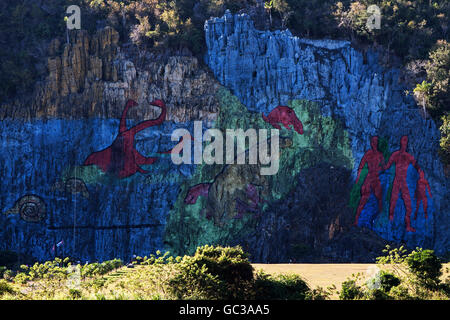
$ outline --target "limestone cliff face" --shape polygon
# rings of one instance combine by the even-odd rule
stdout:
[[[214,121],[217,111],[217,102],[214,97],[218,84],[207,69],[200,67],[196,57],[184,56],[173,56],[165,57],[147,52],[139,52],[118,46],[119,35],[113,28],[105,27],[92,36],[83,30],[77,31],[67,44],[57,39],[51,42],[48,60],[48,76],[36,86],[35,94],[32,99],[32,106],[22,105],[12,105],[1,110],[1,118],[27,119],[46,118],[84,119],[91,118],[119,118],[126,100],[133,99],[143,106],[137,110],[133,110],[129,115],[129,119],[146,119],[155,118],[159,111],[147,104],[154,99],[163,99],[168,107],[168,120],[183,122],[195,119]]]
[[[445,177],[442,165],[437,155],[439,132],[433,121],[422,117],[412,98],[404,95],[405,88],[399,82],[399,70],[382,68],[377,61],[377,53],[369,52],[366,56],[351,47],[350,43],[344,41],[310,40],[295,37],[288,31],[257,31],[248,15],[233,15],[228,12],[221,18],[213,18],[205,23],[206,40],[208,49],[205,59],[219,81],[231,90],[249,110],[267,113],[279,104],[283,105],[294,99],[301,99],[318,102],[322,115],[342,120],[349,135],[353,160],[351,185],[353,184],[358,166],[365,152],[370,149],[369,138],[375,135],[387,140],[389,154],[400,148],[400,138],[406,134],[409,139],[408,150],[423,169],[431,186],[433,197],[431,201],[433,216],[426,220],[416,220],[417,233],[408,233],[403,229],[405,212],[401,196],[397,204],[394,223],[389,223],[386,218],[394,174],[392,170],[381,174],[383,189],[384,212],[377,214],[376,201],[372,195],[363,212],[360,225],[373,229],[384,239],[406,243],[412,247],[418,245],[432,247],[441,253],[448,251],[450,246],[449,235],[450,211],[448,195],[448,181]],[[411,165],[408,171],[407,183],[413,199],[418,175]]]

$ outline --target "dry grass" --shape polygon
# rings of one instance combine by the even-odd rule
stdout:
[[[376,266],[373,264],[253,264],[254,270],[262,269],[264,272],[272,274],[283,273],[297,274],[303,277],[308,283],[312,287],[320,286],[325,288],[333,284],[338,285],[344,281],[353,274],[360,273],[364,274],[371,267]]]

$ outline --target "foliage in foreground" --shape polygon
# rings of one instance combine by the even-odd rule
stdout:
[[[30,267],[23,266],[0,283],[0,297],[4,299],[157,299],[298,299],[325,299],[328,293],[320,288],[310,290],[306,282],[299,275],[268,275],[261,272],[255,273],[246,253],[239,247],[219,247],[205,246],[198,248],[194,256],[174,257],[159,253],[144,257],[136,257],[132,263],[123,268],[121,260],[114,260],[83,265],[72,265],[68,258],[45,262],[41,264],[37,263]],[[72,268],[78,270],[79,285],[74,285]]]
[[[445,279],[445,282],[441,280],[443,266],[441,260],[434,254],[433,250],[425,250],[418,248],[408,254],[406,249],[402,247],[393,249],[388,246],[382,251],[387,255],[377,258],[377,263],[380,268],[378,272],[370,279],[364,282],[361,274],[354,275],[352,278],[342,283],[342,288],[338,295],[341,300],[438,300],[450,298],[450,278]]]
[[[224,247],[204,246],[198,248],[194,256],[174,257],[167,252],[163,254],[159,251],[154,255],[136,258],[126,266],[118,259],[103,262],[80,265],[72,264],[69,258],[37,263],[31,266],[23,266],[14,271],[7,269],[3,271],[3,280],[0,280],[0,299],[97,299],[101,300],[112,299],[143,299],[147,300],[160,299],[231,299],[308,300],[320,300],[329,299],[335,292],[336,287],[311,289],[301,276],[294,274],[267,274],[261,271],[255,271],[241,247]],[[385,256],[378,258],[379,271],[366,282],[359,273],[342,284],[342,289],[337,293],[340,299],[351,300],[381,300],[394,299],[399,300],[446,299],[450,297],[450,284],[449,279],[442,281],[442,263],[433,251],[418,249],[408,254],[402,247],[392,250],[387,247]]]

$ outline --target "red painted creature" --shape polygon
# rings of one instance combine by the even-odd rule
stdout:
[[[166,117],[166,106],[164,102],[160,100],[155,100],[149,104],[162,108],[160,116],[156,119],[144,121],[127,130],[126,121],[126,116],[129,109],[138,105],[134,100],[128,100],[122,114],[120,122],[118,135],[112,145],[100,151],[92,153],[84,162],[84,166],[93,165],[97,165],[103,172],[107,172],[116,175],[120,178],[125,178],[133,175],[137,172],[144,173],[149,173],[139,166],[153,164],[157,159],[155,158],[142,156],[136,149],[134,143],[135,135],[139,132],[149,127],[159,125],[163,123]]]
[[[427,206],[428,208],[427,202],[426,189],[428,189],[428,191],[430,198],[432,198],[431,189],[429,184],[427,180],[425,179],[423,170],[419,170],[419,175],[420,177],[417,183],[415,194],[416,204],[416,209],[414,219],[417,219],[417,216],[421,200],[423,203],[423,208],[425,215],[426,220],[428,218],[427,211]]]
[[[382,153],[378,149],[378,136],[371,137],[371,148],[364,155],[359,165],[356,183],[358,183],[360,176],[360,174],[366,163],[367,163],[368,167],[368,174],[361,188],[361,198],[358,206],[355,220],[354,225],[358,225],[358,220],[361,213],[370,196],[371,192],[373,192],[378,201],[378,208],[380,213],[382,210],[382,189],[379,174],[382,170],[384,165],[384,158]]]
[[[412,210],[411,203],[411,199],[406,179],[407,177],[407,171],[410,164],[412,164],[420,173],[421,169],[413,156],[406,151],[408,140],[408,136],[402,136],[400,143],[400,150],[394,152],[390,158],[384,169],[387,170],[395,163],[395,177],[394,179],[391,197],[389,213],[389,219],[392,221],[394,217],[394,213],[399,194],[401,192],[402,197],[406,210],[405,218],[406,230],[410,232],[415,232],[416,230],[411,227],[410,218]]]
[[[291,130],[290,125],[292,125],[295,131],[299,133],[299,134],[303,134],[303,126],[301,122],[297,117],[293,109],[286,106],[278,106],[272,110],[267,117],[262,112],[262,117],[264,121],[270,124],[277,129],[281,130],[281,126],[279,125],[281,122],[286,129]]]

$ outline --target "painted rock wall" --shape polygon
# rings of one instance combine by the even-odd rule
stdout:
[[[436,154],[439,134],[433,122],[421,118],[414,102],[403,94],[396,70],[386,70],[377,64],[376,53],[369,53],[366,59],[346,42],[305,40],[293,37],[288,31],[268,32],[256,31],[247,15],[226,16],[205,22],[207,49],[205,59],[212,73],[192,56],[159,56],[118,46],[118,34],[108,27],[91,36],[81,30],[67,45],[54,41],[50,47],[47,79],[37,84],[29,105],[16,103],[1,109],[0,204],[0,250],[13,250],[42,261],[61,254],[89,261],[116,258],[128,259],[133,255],[147,255],[158,250],[168,250],[175,254],[189,254],[202,244],[241,245],[252,254],[252,261],[269,262],[303,261],[308,262],[371,262],[388,242],[433,248],[442,254],[448,251],[448,184]],[[280,129],[280,165],[277,175],[260,175],[261,164],[174,165],[168,152],[176,145],[169,137],[175,129],[184,128],[192,133],[195,120],[202,121],[203,129]],[[388,218],[393,190],[403,191],[409,189],[413,232],[406,230],[404,198],[398,196],[392,222]],[[359,166],[370,147],[371,136],[378,136],[377,151],[369,152],[367,165]],[[400,139],[405,134],[409,139],[405,153],[399,157]],[[130,98],[138,103],[123,116],[125,105]],[[415,220],[415,193],[422,202]],[[166,113],[161,122],[145,122],[160,117],[162,108]],[[362,208],[357,226],[353,226],[358,207]],[[428,206],[426,219],[423,205],[425,198]],[[158,99],[164,100],[164,108],[154,102]],[[391,168],[383,168],[390,158]],[[419,165],[424,174],[420,181]],[[360,166],[360,179],[355,183]],[[133,132],[140,125],[141,131]]]
[[[67,46],[56,40],[50,45],[48,63],[49,74],[45,80],[37,84],[29,103],[16,102],[1,109],[0,140],[1,149],[0,164],[2,179],[0,186],[0,250],[13,250],[30,259],[51,259],[56,255],[71,256],[81,260],[102,260],[114,258],[128,259],[134,254],[143,256],[165,248],[164,237],[167,215],[178,194],[180,182],[192,175],[194,166],[174,166],[166,152],[176,145],[170,138],[172,131],[178,128],[192,129],[192,120],[204,120],[205,130],[217,116],[217,104],[215,93],[219,85],[198,62],[197,58],[186,56],[158,56],[147,52],[143,55],[118,47],[118,33],[110,28],[105,28],[90,36],[84,31],[76,32]],[[107,172],[95,165],[83,165],[90,155],[111,146],[117,140],[121,115],[128,99],[133,99],[139,104],[130,109],[125,116],[127,128],[132,128],[142,121],[157,118],[161,113],[161,108],[149,105],[152,100],[161,99],[165,101],[167,113],[163,124],[151,126],[133,136],[135,149],[138,155],[129,152],[127,156],[157,157],[156,164],[140,166],[146,173],[136,172],[126,177],[119,177],[114,170]],[[111,162],[121,163],[120,157]]]
[[[436,152],[440,135],[433,121],[425,119],[419,113],[413,99],[404,94],[405,88],[398,82],[399,70],[384,68],[378,64],[376,52],[369,52],[365,56],[351,47],[347,41],[310,40],[293,37],[289,31],[266,32],[255,30],[249,17],[245,15],[232,15],[228,12],[221,18],[214,18],[205,23],[206,38],[208,49],[205,59],[219,81],[231,90],[250,111],[268,112],[278,105],[297,99],[315,101],[320,107],[322,115],[341,120],[348,135],[352,156],[352,185],[356,178],[359,164],[364,155],[370,148],[370,138],[378,135],[380,144],[384,144],[385,163],[393,152],[400,149],[400,138],[405,135],[409,138],[407,148],[409,160],[396,156],[394,163],[403,170],[388,169],[384,171],[381,162],[379,169],[369,169],[380,183],[381,213],[375,195],[375,186],[368,181],[364,192],[360,193],[364,179],[352,190],[349,205],[357,209],[363,193],[371,195],[363,209],[357,225],[370,228],[384,239],[405,243],[411,247],[419,246],[432,247],[442,254],[449,249],[449,218],[448,181],[445,177]],[[417,232],[408,232],[405,228],[405,215],[417,207],[414,197],[419,175],[418,170],[412,165],[417,163],[424,172],[431,188],[432,198],[429,192],[419,197],[428,199],[427,220],[421,205],[417,219],[411,218],[411,228],[415,228]],[[391,198],[398,196],[395,191],[407,193],[408,187],[410,202],[407,195],[392,204],[393,221],[388,220]],[[405,210],[404,198],[410,210]],[[408,173],[402,176],[402,170]]]

